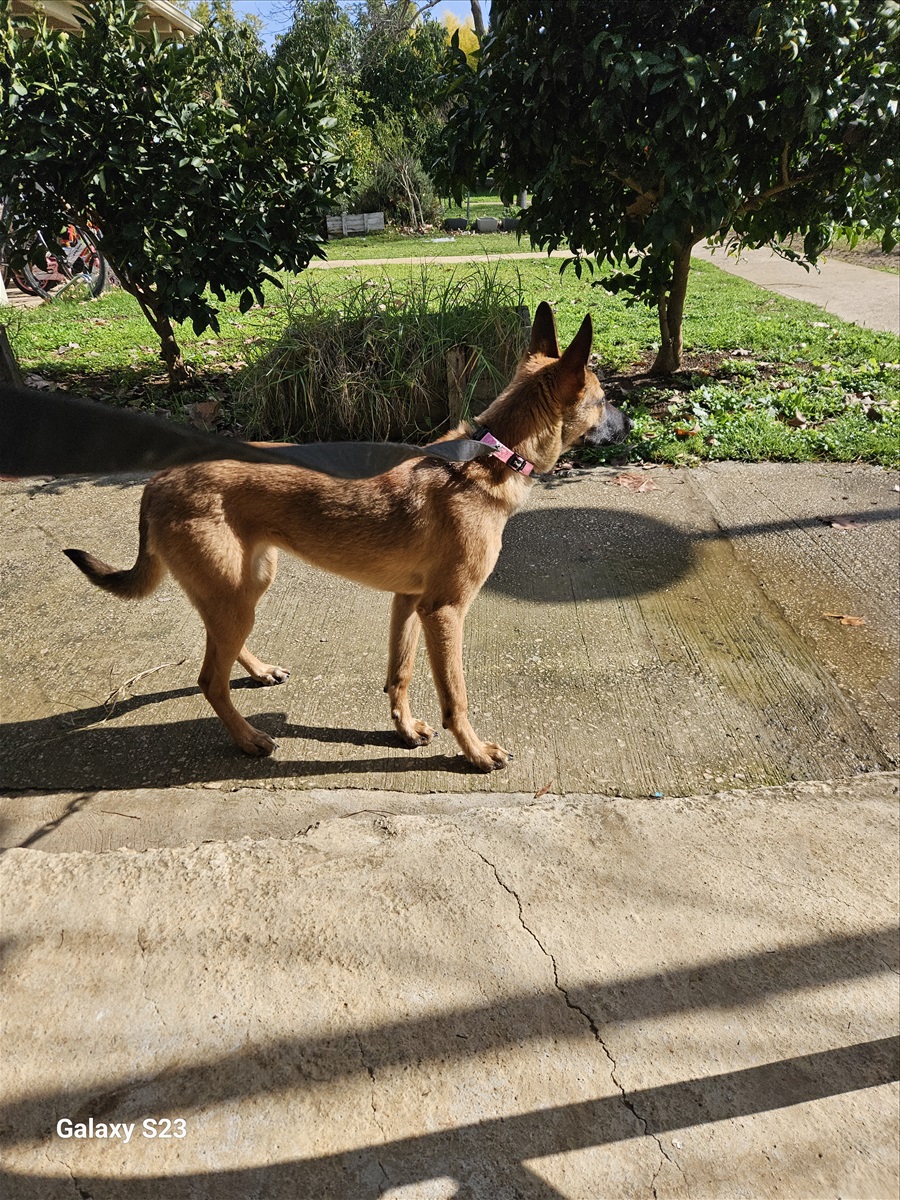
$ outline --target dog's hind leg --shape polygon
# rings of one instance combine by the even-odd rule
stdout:
[[[256,756],[270,755],[277,747],[273,739],[247,722],[233,705],[230,693],[230,675],[234,662],[239,659],[249,670],[251,666],[273,671],[246,650],[245,642],[253,628],[256,603],[274,574],[274,556],[257,554],[220,528],[216,528],[215,537],[202,537],[208,531],[201,527],[193,530],[193,538],[173,548],[167,558],[169,567],[203,620],[207,633],[205,657],[198,680],[201,689],[239,747],[246,753]],[[251,568],[266,565],[266,570]],[[210,543],[216,552],[209,552]]]
[[[510,757],[509,753],[499,745],[482,741],[471,726],[467,713],[467,697],[462,658],[464,609],[447,603],[434,605],[420,601],[417,607],[424,633],[433,675],[441,706],[444,727],[454,734],[465,756],[477,769],[486,772],[505,766]]]
[[[422,721],[412,716],[408,695],[420,630],[420,622],[416,609],[418,596],[395,593],[392,604],[389,647],[388,675],[385,690],[389,699],[391,716],[402,743],[411,748],[427,744],[435,735],[435,730]]]
[[[199,686],[239,747],[246,753],[256,756],[269,756],[277,747],[277,743],[267,734],[250,725],[233,705],[230,692],[230,676],[232,665],[243,651],[243,645],[253,626],[253,606],[238,602],[244,598],[233,596],[222,596],[214,606],[197,606],[207,630],[206,653],[198,680]]]
[[[253,596],[254,607],[274,580],[277,568],[277,550],[271,546],[260,546],[254,551],[250,565],[251,587],[248,589]],[[290,669],[267,663],[259,659],[244,645],[237,656],[237,660],[254,680],[263,685],[273,685],[285,682],[290,677]]]

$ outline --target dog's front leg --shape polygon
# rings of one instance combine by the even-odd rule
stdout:
[[[423,628],[433,674],[442,710],[443,726],[453,733],[467,759],[479,770],[486,772],[505,766],[510,757],[509,753],[498,744],[482,742],[467,719],[467,698],[462,659],[462,635],[465,610],[448,604],[432,607],[428,603],[420,602],[417,609]]]
[[[408,689],[412,675],[421,622],[416,611],[417,596],[395,593],[392,604],[390,632],[388,673],[385,691],[389,698],[391,715],[400,738],[407,747],[416,747],[427,744],[435,736],[435,731],[424,722],[413,717],[408,698]]]

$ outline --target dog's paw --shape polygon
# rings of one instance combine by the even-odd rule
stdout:
[[[238,744],[243,751],[249,755],[257,757],[268,757],[279,748],[278,744],[267,734],[249,725],[247,737],[241,739]]]
[[[499,745],[492,743],[482,743],[479,751],[467,756],[475,768],[485,773],[504,768],[512,758],[512,754]]]
[[[436,731],[426,723],[417,719],[412,719],[403,726],[397,725],[398,736],[403,744],[409,748],[416,748],[429,744],[436,735]]]
[[[261,685],[266,686],[270,686],[284,683],[290,676],[290,670],[277,665],[262,664],[259,672],[253,674],[253,678]]]

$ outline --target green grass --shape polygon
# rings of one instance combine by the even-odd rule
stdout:
[[[362,237],[337,238],[328,242],[325,247],[328,260],[350,260],[413,257],[445,258],[460,255],[501,254],[537,252],[528,238],[519,239],[515,233],[480,234],[469,232],[446,233],[437,225],[433,232],[425,235],[410,235],[391,230]]]
[[[594,316],[596,352],[611,396],[624,397],[635,422],[631,456],[661,462],[690,463],[706,459],[839,460],[898,465],[900,458],[900,380],[896,337],[848,324],[811,305],[774,295],[701,261],[692,269],[684,332],[689,368],[673,380],[628,379],[650,364],[659,334],[655,314],[593,286],[590,275],[559,274],[560,260],[537,259],[498,264],[497,284],[516,289],[533,313],[540,299],[554,305],[562,344],[573,336],[588,310]],[[139,408],[174,407],[155,352],[151,331],[130,298],[115,290],[90,303],[51,304],[11,314],[10,337],[24,369],[86,394],[99,394]],[[340,312],[346,297],[366,284],[400,286],[421,268],[401,265],[361,265],[311,272],[289,284],[295,295],[289,303],[274,287],[267,292],[267,307],[241,315],[234,300],[221,308],[222,336],[195,337],[188,327],[179,330],[185,356],[197,372],[198,391],[175,401],[175,407],[209,393],[221,402],[220,425],[242,433],[241,413],[234,401],[243,373],[278,343],[292,314]],[[440,259],[427,267],[437,292],[474,268]]]
[[[470,194],[468,206],[464,197],[460,206],[449,200],[442,201],[442,217],[467,217],[474,221],[476,217],[491,216],[498,218],[507,217],[515,217],[520,212],[516,204],[510,206],[504,205],[498,196],[488,193]]]

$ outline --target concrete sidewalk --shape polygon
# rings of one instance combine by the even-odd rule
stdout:
[[[767,248],[743,251],[739,258],[729,255],[720,247],[696,246],[693,252],[694,256],[711,262],[721,269],[782,295],[811,303],[845,320],[866,327],[900,335],[900,274],[896,271],[882,271],[825,257],[818,267],[806,271],[799,265],[780,258]]]
[[[239,708],[282,746],[271,760],[251,760],[237,751],[195,686],[203,645],[203,628],[181,591],[169,581],[144,603],[122,603],[92,587],[61,554],[63,545],[83,548],[118,566],[133,562],[141,485],[121,480],[4,484],[7,569],[2,610],[8,657],[0,670],[7,734],[0,756],[0,786],[56,792],[172,787],[293,789],[367,788],[418,795],[436,792],[529,793],[549,785],[561,794],[692,795],[722,787],[778,784],[891,768],[897,760],[896,474],[879,468],[818,464],[719,464],[691,471],[661,468],[641,474],[656,490],[636,494],[616,484],[616,469],[576,472],[537,486],[526,509],[509,524],[499,564],[467,620],[465,650],[471,714],[481,735],[506,745],[517,757],[504,772],[473,776],[448,735],[412,753],[396,747],[383,693],[389,598],[312,569],[285,555],[250,642],[264,658],[292,668],[291,679],[278,689],[251,686],[235,672]],[[435,726],[435,696],[423,652],[412,684],[413,705]],[[827,612],[863,617],[864,626],[844,627]]]
[[[326,822],[286,840],[202,844],[141,853],[53,854],[14,849],[4,857],[7,1012],[2,1122],[6,1191],[11,1200],[134,1200],[362,1199],[579,1200],[635,1197],[890,1197],[897,1194],[897,781],[876,777],[675,801],[570,797],[513,808],[481,808],[455,818],[368,813]]]
[[[717,464],[692,471],[647,470],[656,490],[633,494],[607,469],[549,479],[510,526],[498,570],[467,619],[467,673],[476,727],[518,753],[507,772],[472,776],[447,740],[411,753],[393,743],[383,695],[386,600],[286,560],[259,617],[254,643],[295,669],[282,688],[240,690],[238,707],[278,735],[280,754],[266,761],[242,759],[197,694],[200,622],[172,585],[142,604],[123,604],[89,587],[60,553],[80,545],[123,565],[133,558],[140,484],[124,480],[4,482],[5,528],[2,802],[5,986],[3,1141],[7,1194],[17,1200],[166,1198],[348,1200],[559,1200],[884,1197],[897,1196],[897,954],[898,474],[869,466]],[[413,691],[423,716],[433,715],[433,690],[421,661]],[[828,613],[862,616],[865,625],[843,625]]]

